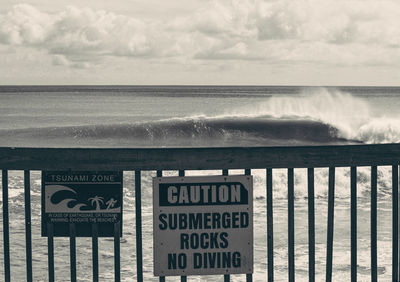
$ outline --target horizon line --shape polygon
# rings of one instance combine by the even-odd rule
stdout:
[[[376,88],[393,88],[400,87],[400,85],[308,85],[286,84],[281,85],[277,84],[220,84],[3,84],[5,85],[0,85],[0,87],[311,87],[315,88],[322,87],[353,87]]]

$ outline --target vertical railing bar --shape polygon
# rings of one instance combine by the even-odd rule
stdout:
[[[273,238],[273,187],[272,170],[273,169],[269,168],[266,170],[267,192],[267,236],[268,258],[268,280],[269,282],[273,282],[274,280],[274,254],[273,247],[274,249]]]
[[[47,223],[47,227],[48,247],[48,268],[49,282],[53,282],[55,281],[54,264],[54,227],[52,223]]]
[[[230,280],[230,275],[228,274],[224,274],[224,282],[229,282]],[[222,175],[227,176],[229,175],[229,170],[227,169],[223,169],[222,171]]]
[[[308,168],[308,225],[308,232],[309,254],[309,282],[315,282],[315,214],[314,191],[314,168]]]
[[[294,226],[294,168],[288,168],[288,265],[289,269],[288,276],[288,281],[295,281],[295,268],[294,245],[295,241]]]
[[[399,220],[398,213],[398,183],[399,179],[398,174],[398,165],[393,165],[392,168],[392,282],[398,282],[398,262],[399,264],[398,255],[398,218]]]
[[[253,277],[252,273],[248,273],[247,275],[246,273],[246,282],[252,282],[253,278]],[[245,175],[251,175],[251,169],[245,169]]]
[[[185,175],[185,170],[179,170],[179,175],[180,177],[184,177]],[[181,282],[186,282],[187,280],[187,276],[181,276]]]
[[[157,170],[157,177],[162,177],[163,175],[163,174],[162,170]],[[165,282],[166,278],[165,280],[165,276],[160,276],[159,278],[159,282]]]
[[[400,281],[400,247],[399,238],[398,238],[397,243],[398,248],[398,252],[397,256],[398,260],[397,274],[397,281]],[[398,227],[396,231],[398,233],[396,234],[399,234],[400,223],[400,217],[398,217],[397,226]],[[400,166],[396,165],[396,171],[397,177],[399,174],[399,167]],[[398,200],[396,204],[397,204],[397,208],[399,208],[400,202],[399,204],[400,197],[398,197]],[[398,176],[398,180],[396,183],[397,187],[399,186],[399,182],[400,180]],[[399,214],[397,213],[396,213],[397,215]]]
[[[142,225],[141,202],[141,171],[139,171],[141,170],[135,171],[135,199],[136,221],[136,248],[137,270],[137,280],[138,282],[142,282],[143,280],[143,260],[142,237]]]
[[[98,253],[98,226],[96,223],[92,223],[92,262],[93,278],[93,282],[98,282],[99,280],[99,272]]]
[[[2,170],[2,189],[3,211],[3,242],[4,250],[3,248],[4,254],[4,268],[5,282],[10,282],[11,280],[10,263],[10,247],[9,242],[10,244],[9,237],[9,218],[8,195],[8,171],[6,170]]]
[[[33,281],[32,268],[32,247],[31,224],[31,211],[30,188],[30,171],[25,169],[24,174],[24,185],[25,207],[25,228],[26,250],[26,266],[27,278],[27,282],[29,282]]]
[[[75,223],[70,223],[69,226],[70,246],[70,274],[71,282],[75,282],[77,281],[76,272],[76,228]]]
[[[332,281],[332,270],[333,250],[333,246],[334,224],[334,213],[335,181],[335,167],[329,167],[329,180],[328,203],[328,214],[327,219],[328,223],[327,232],[327,241],[326,264],[326,281],[328,282]]]
[[[115,282],[119,282],[121,281],[120,270],[120,233],[121,227],[120,229],[121,222],[118,222],[114,223],[114,266],[115,278]]]
[[[351,167],[351,180],[350,178],[351,186],[351,280],[352,282],[356,282],[357,280],[357,167]]]
[[[377,166],[372,166],[371,169],[371,281],[377,281]]]

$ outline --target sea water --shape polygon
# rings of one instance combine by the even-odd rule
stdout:
[[[56,86],[46,87],[5,87],[0,87],[0,146],[19,147],[150,147],[267,146],[345,144],[374,143],[397,143],[400,139],[400,115],[397,110],[400,104],[400,88],[386,87],[235,87],[152,86],[140,87],[121,86],[73,87]],[[345,281],[350,279],[350,168],[336,168],[335,224],[333,260],[333,281]],[[11,242],[11,276],[14,281],[25,281],[25,246],[23,172],[9,171],[10,238]],[[391,276],[391,167],[378,167],[378,276],[381,281],[389,281]],[[287,281],[288,262],[287,245],[287,170],[277,169],[273,170],[275,281]],[[307,200],[307,169],[295,169],[295,250],[296,280],[307,281],[308,273]],[[360,281],[370,281],[370,168],[358,168],[358,277]],[[254,177],[254,281],[265,281],[267,273],[265,170],[251,170]],[[121,241],[121,276],[123,281],[136,281],[134,190],[134,172],[124,172],[124,210],[123,237]],[[325,274],[328,175],[328,168],[317,168],[315,172],[316,260],[317,281],[324,280]],[[40,236],[40,172],[34,171],[31,176],[33,255],[33,267],[34,281],[47,281],[47,239]],[[156,172],[142,172],[144,271],[144,281],[159,281],[152,274],[152,179]],[[69,238],[55,238],[55,269],[56,281],[69,281]],[[77,262],[78,281],[91,281],[91,238],[77,238]],[[113,280],[113,239],[99,238],[100,282]],[[192,281],[221,281],[221,276],[189,277]],[[188,175],[220,174],[222,171],[187,171]],[[4,275],[3,256],[0,256],[0,278]],[[244,275],[232,275],[232,281],[243,281]],[[177,171],[168,171],[164,175],[177,175]],[[239,169],[229,173],[243,174]],[[168,278],[168,282],[180,279]]]

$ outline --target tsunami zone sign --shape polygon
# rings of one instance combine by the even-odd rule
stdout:
[[[248,175],[234,175],[230,176],[175,177],[153,177],[153,196],[154,272],[155,276],[180,276],[193,275],[253,273],[253,177]]]
[[[88,237],[92,236],[92,225],[97,223],[98,236],[103,237],[114,237],[114,224],[120,221],[120,228],[122,228],[122,206],[123,202],[122,193],[122,172],[115,172],[105,171],[101,172],[91,171],[42,171],[42,236],[47,236],[47,224],[51,222],[54,226],[54,236],[64,237],[69,235],[69,227],[71,223],[75,223],[76,236],[81,237]],[[122,236],[122,229],[119,234]]]

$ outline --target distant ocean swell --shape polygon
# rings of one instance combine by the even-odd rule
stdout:
[[[68,120],[55,127],[44,124],[31,127],[15,129],[0,129],[0,137],[7,146],[37,146],[54,144],[54,146],[105,146],[109,147],[128,146],[255,146],[282,145],[310,145],[364,143],[400,143],[400,115],[391,114],[390,118],[386,117],[384,112],[373,116],[368,100],[337,90],[322,88],[307,88],[296,95],[282,96],[277,95],[268,97],[258,102],[238,104],[235,108],[227,110],[216,115],[196,115],[177,118],[173,116],[168,118],[154,121],[136,121],[117,123],[113,123],[106,120],[75,125],[68,124]]]

